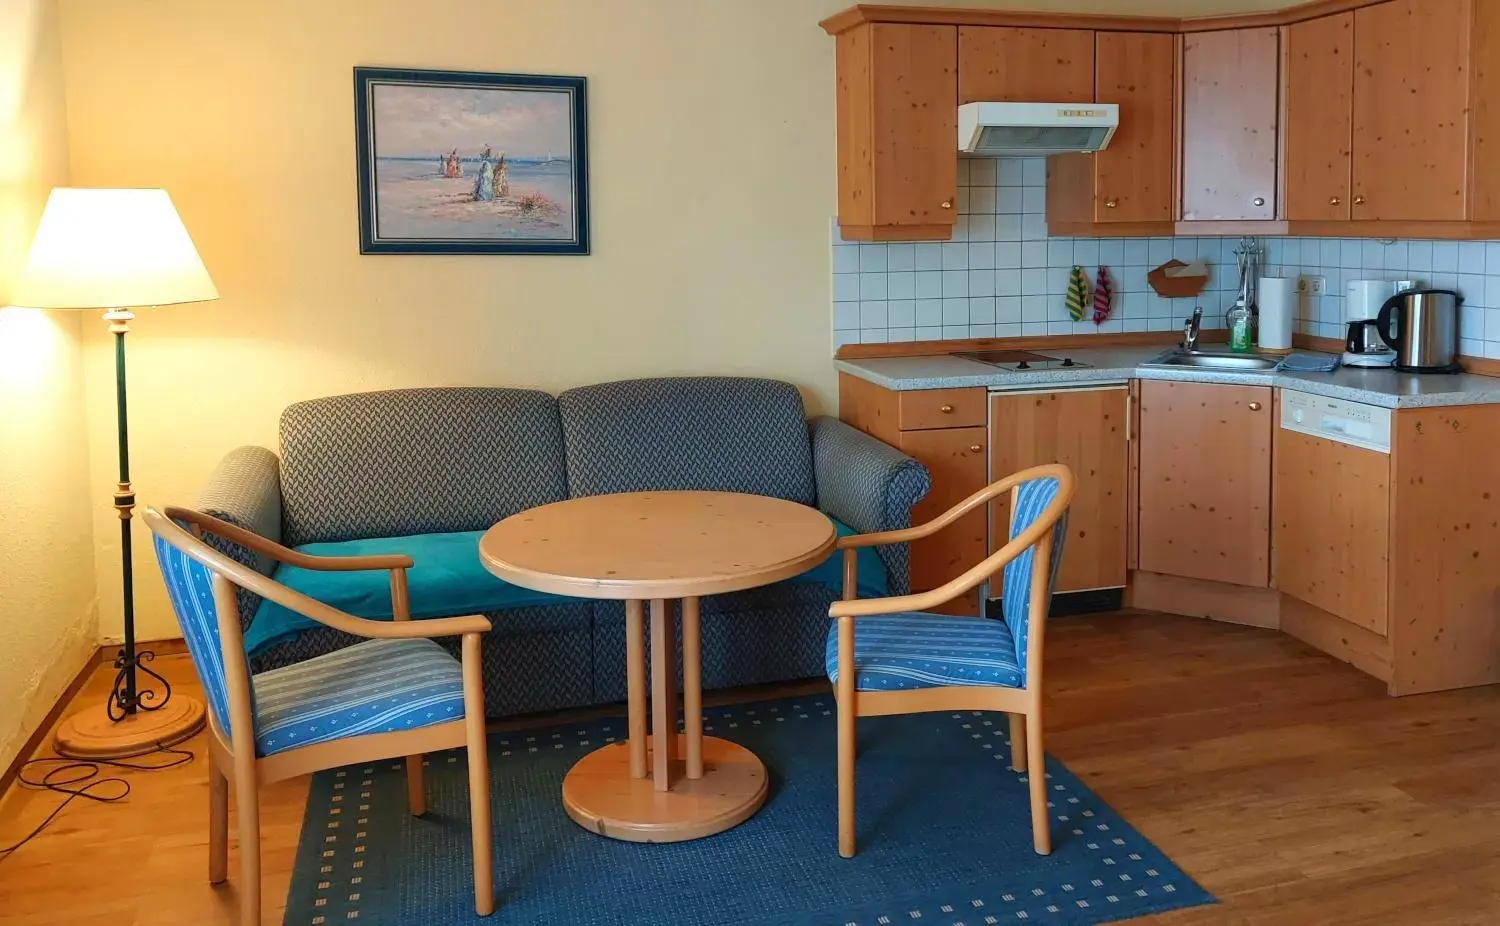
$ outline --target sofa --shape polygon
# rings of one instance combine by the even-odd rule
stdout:
[[[718,490],[760,494],[816,506],[831,517],[842,534],[906,528],[912,507],[931,487],[926,469],[902,453],[829,416],[807,419],[798,389],[787,383],[755,378],[697,377],[630,380],[571,389],[559,395],[514,388],[421,388],[336,396],[295,403],[280,416],[279,455],[263,447],[239,447],[221,459],[198,498],[198,509],[295,549],[324,556],[403,552],[415,560],[407,574],[413,619],[483,612],[494,624],[484,643],[485,712],[493,717],[618,701],[625,697],[624,603],[550,596],[510,585],[484,571],[476,555],[479,536],[497,521],[527,508],[578,496],[646,490]],[[806,574],[762,588],[702,599],[703,683],[718,688],[821,676],[828,605],[839,597],[840,567],[836,556]],[[253,672],[289,665],[358,642],[241,590],[239,608]],[[224,539],[213,540],[224,553],[284,583],[364,618],[391,619],[389,578],[384,572],[318,573],[274,563]],[[861,551],[861,595],[898,594],[908,591],[908,557],[904,545]]]

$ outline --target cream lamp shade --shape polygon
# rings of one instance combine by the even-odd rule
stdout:
[[[36,308],[115,308],[163,305],[213,300],[219,295],[165,189],[114,189],[58,187],[51,192],[23,270],[11,298],[15,305]]]

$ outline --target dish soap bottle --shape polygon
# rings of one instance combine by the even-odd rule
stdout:
[[[1247,353],[1252,351],[1251,313],[1243,303],[1238,303],[1226,313],[1226,321],[1229,331],[1229,347],[1232,352]]]

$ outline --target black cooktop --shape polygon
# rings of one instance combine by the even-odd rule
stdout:
[[[995,350],[991,351],[962,352],[952,355],[1013,371],[1031,371],[1086,367],[1090,365],[1070,358],[1046,355],[1020,350]]]

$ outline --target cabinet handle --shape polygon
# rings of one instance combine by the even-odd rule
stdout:
[[[1366,198],[1363,196],[1356,196],[1353,201],[1355,205],[1364,205],[1366,202]]]
[[[1105,201],[1106,208],[1112,209],[1117,208],[1118,204],[1118,199],[1110,198]]]
[[[1252,202],[1254,206],[1261,207],[1265,205],[1266,201],[1264,197],[1255,197]]]
[[[952,209],[952,200],[945,200],[940,204],[941,208],[946,209]]]
[[[955,411],[954,406],[945,404],[940,407],[940,412],[944,414],[950,414]]]
[[[1251,402],[1248,407],[1252,411],[1260,411],[1262,408],[1262,403],[1258,402]]]
[[[983,445],[980,444],[970,445],[970,451],[976,454],[980,453],[984,450]]]
[[[1335,196],[1330,198],[1329,205],[1333,206],[1337,206],[1341,204],[1341,200],[1339,196]]]

